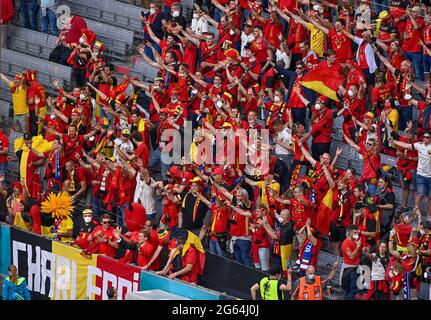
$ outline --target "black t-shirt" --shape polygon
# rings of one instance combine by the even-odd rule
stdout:
[[[184,190],[180,196],[182,203],[181,207],[182,217],[182,227],[188,230],[193,230],[200,229],[203,225],[206,214],[209,209],[205,203],[201,201],[191,193]],[[199,203],[196,202],[199,201]]]
[[[294,222],[292,221],[288,222],[290,223],[282,224],[280,227],[280,235],[279,237],[280,245],[285,245],[292,244],[295,235],[294,226]]]

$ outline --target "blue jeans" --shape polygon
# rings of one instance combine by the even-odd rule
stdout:
[[[398,108],[399,114],[399,127],[398,125],[399,130],[403,131],[406,129],[407,125],[407,123],[413,119],[413,111],[412,106],[404,106]]]
[[[346,290],[345,299],[348,300],[355,300],[355,296],[358,291],[357,284],[356,284],[358,276],[356,270],[350,272],[348,282],[348,289]]]
[[[118,206],[117,213],[117,221],[118,225],[123,226],[124,226],[125,209],[128,207],[128,204],[124,204],[119,207]]]
[[[219,244],[217,240],[210,240],[209,243],[209,250],[211,254],[217,255],[223,257],[224,257],[224,253]]]
[[[155,61],[154,56],[152,51],[150,47],[145,46],[144,49],[145,54],[152,60]],[[147,39],[147,41],[151,43],[156,51],[160,54],[161,54],[161,48],[151,39]]]
[[[100,198],[96,196],[93,196],[92,205],[93,214],[96,218],[97,217],[101,216],[102,212],[101,210],[102,206],[102,202]]]
[[[417,193],[418,195],[422,195],[427,197],[431,197],[431,177],[425,177],[421,175],[417,174],[416,179],[417,189],[416,187]]]
[[[405,59],[407,59],[411,60],[413,65],[416,77],[417,80],[424,81],[424,68],[423,63],[424,57],[422,52],[410,52],[404,51]]]
[[[49,33],[49,34],[54,36],[58,36],[57,20],[56,13],[50,9],[46,9],[46,15],[43,15],[43,11],[41,8],[41,22],[42,32],[45,33]],[[49,31],[49,27],[50,25],[50,29]]]
[[[162,175],[162,179],[165,180],[167,175],[167,173],[171,165],[171,164],[164,164],[161,158],[161,153],[159,148],[156,149],[155,149],[152,155],[151,159],[149,163],[148,168],[155,168],[158,166],[160,166],[161,173]]]
[[[37,30],[37,8],[38,10],[37,0],[32,0],[28,1],[20,0],[20,4],[21,12],[23,19],[24,23],[24,27],[28,29]]]
[[[425,55],[423,56],[424,62],[423,60],[424,68],[424,73],[427,74],[425,73],[430,73],[431,67],[431,56]]]
[[[252,268],[254,267],[253,261],[251,257],[251,241],[245,240],[236,240],[234,246],[234,257],[235,261],[244,265],[248,266]]]

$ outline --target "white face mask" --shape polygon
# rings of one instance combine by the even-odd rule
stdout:
[[[285,220],[281,217],[278,217],[278,221],[281,223],[285,222],[283,221]]]
[[[79,42],[80,44],[84,44],[85,43],[85,39],[82,37],[80,37]]]
[[[358,240],[359,239],[359,235],[357,234],[355,234],[352,236],[354,240]]]
[[[55,114],[51,114],[50,117],[51,120],[53,120],[57,117],[56,116]]]
[[[219,108],[221,108],[223,105],[222,101],[218,100],[216,103],[216,106]]]
[[[180,13],[179,11],[173,11],[171,15],[173,16],[171,17],[177,17],[181,14]]]
[[[278,103],[279,102],[281,101],[280,97],[276,96],[274,96],[274,102]]]
[[[194,95],[196,95],[198,92],[198,90],[194,89],[190,92]]]
[[[150,10],[149,10],[151,15],[154,15],[156,11],[154,10],[156,9],[150,8]]]
[[[354,94],[352,90],[348,90],[348,92],[347,92],[349,97],[353,97]]]
[[[426,232],[424,230],[420,230],[420,233],[421,235],[425,235]]]
[[[92,221],[92,217],[84,217],[84,222],[88,224],[89,223]]]
[[[171,97],[171,102],[174,103],[179,99]]]
[[[199,17],[200,16],[196,13],[193,14],[193,19],[198,19]]]
[[[307,276],[308,280],[314,280],[315,278],[315,274],[308,274]]]
[[[236,33],[232,30],[231,29],[229,33],[231,34],[229,35],[234,35]]]
[[[317,110],[321,110],[322,106],[320,104],[316,103],[315,105],[315,109]]]
[[[80,94],[79,98],[81,99],[79,100],[85,100],[85,95],[84,94]]]

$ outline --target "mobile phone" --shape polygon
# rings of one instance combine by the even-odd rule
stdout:
[[[144,17],[145,17],[145,12],[143,11],[141,11],[141,16]]]

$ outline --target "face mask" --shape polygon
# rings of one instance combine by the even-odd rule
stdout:
[[[79,100],[85,100],[85,95],[84,94],[80,94],[79,98],[81,99]]]
[[[79,40],[80,45],[81,44],[84,44],[85,42],[85,40],[82,36]]]
[[[178,17],[180,15],[179,11],[173,11],[172,13],[172,17]]]
[[[321,110],[322,106],[320,104],[316,103],[315,105],[315,109],[317,110]]]
[[[278,217],[278,221],[281,223],[285,222],[283,221],[285,220],[281,217]]]
[[[278,101],[279,103],[281,99],[279,98],[281,97],[276,96],[274,96],[274,102],[278,103]]]
[[[314,280],[315,278],[315,274],[308,274],[307,276],[308,280]]]
[[[156,10],[152,8],[149,10],[151,15],[154,15],[156,11],[154,11]]]
[[[420,234],[423,235],[427,234],[426,233],[424,230],[420,230]]]
[[[93,220],[92,219],[91,217],[84,217],[84,222],[88,224],[89,223]]]
[[[51,120],[53,120],[57,117],[56,116],[55,114],[51,114],[50,117]]]
[[[355,234],[352,236],[354,240],[358,240],[359,239],[359,235],[357,234]]]
[[[179,99],[171,97],[171,102],[174,103]]]
[[[193,19],[198,19],[199,17],[199,15],[195,13],[194,15],[193,13]]]
[[[352,90],[348,90],[348,95],[349,97],[353,97],[354,94]]]
[[[229,35],[234,35],[236,33],[232,30],[231,29],[229,33],[231,34]]]
[[[218,100],[216,103],[216,106],[219,108],[221,108],[223,105],[222,101]]]
[[[190,92],[194,95],[196,95],[198,92],[198,90],[194,89]]]

